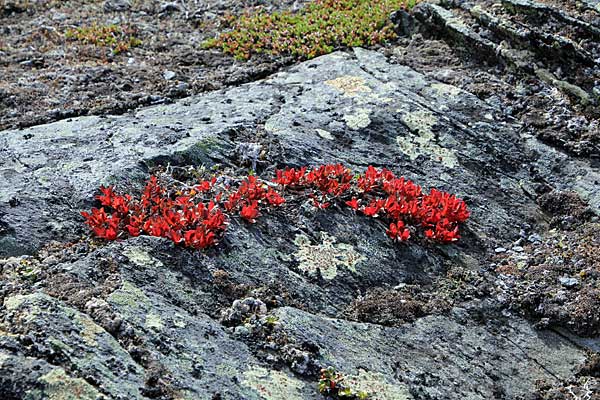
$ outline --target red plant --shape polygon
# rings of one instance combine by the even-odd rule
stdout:
[[[418,228],[422,228],[425,238],[448,244],[459,239],[459,224],[469,219],[469,212],[464,201],[451,194],[433,189],[427,194],[423,193],[421,187],[402,177],[397,179],[391,171],[369,166],[363,175],[354,177],[349,169],[340,164],[324,165],[311,169],[307,167],[277,170],[275,180],[271,184],[251,175],[242,180],[236,188],[217,186],[217,179],[203,180],[193,187],[168,189],[160,184],[156,176],[151,177],[139,199],[127,194],[122,195],[115,192],[113,187],[100,187],[100,193],[96,198],[102,207],[81,213],[95,236],[108,240],[114,240],[120,237],[146,235],[164,237],[184,246],[200,249],[215,245],[225,232],[230,217],[237,215],[247,222],[254,223],[264,210],[283,205],[286,201],[282,194],[286,191],[300,199],[309,199],[315,208],[324,209],[334,206],[346,206],[367,216],[384,220],[389,224],[386,234],[395,241],[407,241]]]

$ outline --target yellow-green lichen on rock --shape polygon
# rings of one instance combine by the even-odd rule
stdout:
[[[123,253],[132,263],[141,267],[146,267],[151,265],[159,267],[163,266],[162,262],[153,257],[146,251],[140,247],[131,247],[126,249]]]
[[[322,129],[316,129],[317,134],[321,137],[328,140],[334,140],[334,138],[330,132]]]
[[[11,296],[4,299],[4,305],[7,310],[10,311],[18,308],[29,296],[27,295],[16,294],[16,295]]]
[[[164,327],[164,325],[162,319],[158,314],[151,312],[150,312],[146,315],[145,326],[147,328],[154,329],[158,331],[161,331]]]
[[[298,251],[294,254],[299,263],[299,269],[310,274],[314,274],[319,270],[323,278],[330,280],[337,276],[339,267],[343,267],[348,269],[353,272],[356,272],[356,265],[360,262],[366,259],[363,255],[356,251],[352,245],[341,243],[336,243],[337,239],[325,232],[321,232],[321,243],[317,244],[312,244],[310,238],[301,234],[296,236],[294,243],[298,246]]]
[[[82,325],[81,336],[85,343],[90,346],[97,346],[96,336],[100,334],[105,332],[103,328],[98,325],[90,318],[83,314],[79,314],[76,318],[78,322]]]
[[[106,399],[106,397],[84,380],[80,378],[75,378],[68,376],[62,368],[57,368],[40,377],[39,381],[45,385],[41,398],[34,393],[28,394],[24,399],[35,399],[60,400],[99,400]]]
[[[349,128],[353,130],[357,130],[368,127],[371,123],[370,115],[372,110],[365,108],[357,108],[348,113],[343,116],[344,120]]]
[[[325,82],[328,85],[338,90],[345,95],[343,96],[354,97],[362,93],[369,93],[373,91],[366,83],[365,79],[359,76],[342,76]]]
[[[274,370],[270,370],[257,366],[251,368],[244,372],[244,377],[241,384],[252,389],[264,400],[304,400],[305,397],[301,395],[301,390],[303,386],[302,382],[280,371]]]
[[[141,325],[145,325],[150,321],[150,328],[155,324],[155,320],[151,315],[148,321],[148,313],[152,306],[151,300],[146,295],[143,291],[127,281],[123,281],[120,288],[116,290],[107,298],[107,302],[115,306],[118,311],[130,320],[135,320]]]
[[[0,352],[0,367],[2,367],[5,361],[9,359],[10,357],[9,355]]]
[[[399,135],[396,139],[401,151],[408,156],[412,161],[422,155],[428,157],[433,161],[438,162],[447,167],[452,168],[456,167],[458,163],[456,156],[452,151],[435,143],[435,135],[432,129],[437,124],[437,119],[430,111],[424,110],[418,110],[420,111],[408,112],[402,116],[403,123],[409,128],[410,132],[407,136]]]
[[[346,379],[346,383],[356,392],[363,392],[368,394],[368,400],[411,400],[412,398],[407,388],[403,385],[389,383],[383,374],[375,372],[359,369],[357,375],[347,376]]]
[[[461,89],[455,86],[442,83],[432,83],[429,87],[438,95],[448,99],[451,99],[459,95],[462,91]]]

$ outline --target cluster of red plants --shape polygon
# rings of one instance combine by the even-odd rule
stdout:
[[[388,169],[379,169],[369,166],[363,175],[356,177],[344,165],[336,165],[326,165],[310,170],[306,168],[296,169],[292,168],[277,172],[276,182],[284,188],[289,187],[305,190],[308,197],[312,198],[315,207],[326,208],[336,201],[342,200],[344,204],[367,216],[387,220],[389,227],[386,232],[393,240],[404,241],[410,238],[411,231],[407,225],[424,228],[425,237],[444,243],[453,242],[460,238],[458,227],[459,223],[466,221],[470,214],[464,201],[451,194],[432,189],[429,194],[424,194],[421,187],[403,177],[398,178]]]
[[[97,237],[109,240],[127,236],[149,235],[168,238],[176,243],[195,248],[204,248],[214,245],[226,230],[228,219],[237,215],[249,223],[254,223],[264,210],[280,206],[286,201],[282,194],[287,193],[297,198],[309,199],[314,207],[325,210],[333,205],[346,206],[369,217],[380,218],[388,223],[387,235],[397,241],[406,241],[417,228],[422,228],[427,238],[443,243],[453,242],[460,238],[458,230],[459,224],[467,220],[469,212],[464,201],[451,194],[432,189],[429,194],[423,194],[421,187],[402,177],[398,178],[390,171],[369,166],[363,175],[354,176],[350,170],[341,164],[307,168],[277,170],[275,179],[270,183],[249,175],[236,186],[217,184],[217,179],[203,180],[193,187],[168,189],[160,184],[156,176],[151,177],[140,197],[116,193],[113,187],[100,187],[101,194],[96,197],[102,207],[81,213]]]

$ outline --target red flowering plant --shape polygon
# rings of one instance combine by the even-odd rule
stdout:
[[[333,205],[346,206],[366,216],[383,220],[388,224],[387,235],[395,241],[407,241],[418,228],[423,229],[425,237],[443,243],[459,240],[459,224],[467,220],[469,212],[464,201],[451,194],[432,189],[429,194],[423,194],[421,187],[402,177],[398,178],[390,171],[369,166],[364,174],[356,176],[345,166],[337,164],[316,167],[288,168],[276,171],[276,177],[271,183],[250,175],[235,184],[223,184],[227,179],[201,179],[193,185],[183,185],[172,187],[162,184],[156,176],[151,177],[139,198],[126,194],[119,194],[111,187],[100,187],[100,194],[96,197],[101,207],[81,213],[95,236],[108,240],[133,236],[146,235],[164,237],[184,246],[201,249],[215,245],[223,235],[231,218],[238,216],[248,223],[254,223],[264,213],[285,203],[284,194],[307,200],[317,209],[326,209]]]

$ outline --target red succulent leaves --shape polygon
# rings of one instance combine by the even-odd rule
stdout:
[[[199,185],[184,195],[173,198],[164,187],[160,185],[157,178],[153,175],[147,183],[140,199],[135,199],[129,195],[120,195],[114,192],[113,188],[100,187],[101,194],[96,197],[103,207],[99,209],[93,208],[91,213],[81,212],[96,236],[108,240],[113,240],[120,236],[138,236],[142,234],[168,238],[177,243],[196,248],[204,248],[216,244],[216,238],[224,233],[226,226],[226,219],[224,213],[216,206],[215,202],[195,199],[195,194],[210,191],[215,181],[201,181]],[[113,211],[111,216],[106,213],[105,208]]]
[[[451,194],[434,189],[428,194],[424,194],[421,187],[402,177],[397,179],[391,171],[369,166],[363,175],[354,177],[349,169],[340,164],[320,166],[312,169],[306,167],[277,170],[275,180],[271,184],[251,175],[242,180],[236,189],[229,186],[217,188],[217,179],[202,180],[190,189],[171,191],[160,184],[156,176],[151,177],[139,199],[116,193],[113,187],[100,187],[100,194],[96,197],[102,207],[82,213],[95,236],[109,240],[114,240],[120,237],[146,235],[164,237],[184,246],[201,249],[215,245],[225,232],[230,217],[238,215],[247,223],[255,223],[263,211],[283,205],[286,201],[282,194],[288,192],[297,198],[310,200],[315,208],[326,209],[334,205],[347,206],[359,213],[386,221],[390,226],[385,232],[393,241],[407,241],[417,229],[423,229],[424,237],[443,243],[450,243],[459,239],[459,224],[468,220],[469,212],[464,201]]]
[[[403,177],[398,178],[389,170],[369,166],[364,173],[355,178],[347,168],[341,164],[320,166],[311,170],[307,168],[278,170],[274,182],[281,185],[284,190],[288,187],[293,187],[296,191],[301,190],[311,199],[315,207],[323,209],[335,203],[341,203],[369,217],[384,219],[390,223],[389,228],[386,232],[393,240],[402,241],[408,240],[412,234],[408,224],[415,230],[420,227],[424,229],[424,233],[427,238],[444,243],[454,242],[460,238],[458,225],[468,219],[469,212],[464,201],[451,194],[433,189],[428,194],[424,194],[421,187]]]
[[[250,223],[255,223],[256,219],[259,215],[258,208],[258,203],[256,200],[247,205],[243,205],[240,212],[240,216]]]

